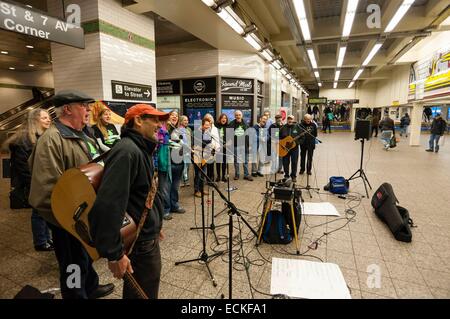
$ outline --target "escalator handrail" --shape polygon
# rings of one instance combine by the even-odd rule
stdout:
[[[0,114],[0,122],[1,122],[6,119],[13,115],[18,113],[26,109],[31,106],[35,105],[38,102],[43,101],[36,98],[27,101],[7,111]],[[49,90],[44,92],[43,91],[44,100],[48,100],[46,99],[54,94],[54,90]]]

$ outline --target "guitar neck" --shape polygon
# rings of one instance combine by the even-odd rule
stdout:
[[[124,275],[124,281],[127,281],[132,287],[136,293],[140,298],[141,299],[149,299],[149,298],[138,283],[137,282],[133,276],[129,271],[126,271]]]

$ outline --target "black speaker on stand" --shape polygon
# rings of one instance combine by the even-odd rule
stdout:
[[[362,139],[370,140],[371,136],[371,120],[364,120],[358,119],[356,120],[355,131],[355,140]]]

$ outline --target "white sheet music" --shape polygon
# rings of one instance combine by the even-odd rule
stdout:
[[[271,294],[283,294],[291,297],[311,299],[351,299],[351,296],[342,273],[338,265],[330,263],[325,263],[294,259],[288,259],[272,258]]]
[[[304,210],[303,214],[306,215],[327,216],[335,216],[339,217],[340,215],[334,205],[328,202],[316,203],[305,202],[304,205]]]

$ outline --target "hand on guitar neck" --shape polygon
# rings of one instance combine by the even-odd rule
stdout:
[[[118,279],[122,279],[124,276],[126,272],[132,274],[133,272],[130,259],[125,255],[124,255],[117,261],[110,261],[108,262],[108,266],[114,277]]]

